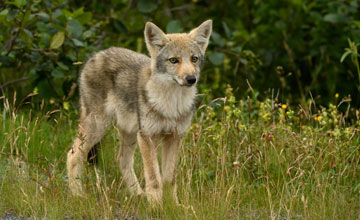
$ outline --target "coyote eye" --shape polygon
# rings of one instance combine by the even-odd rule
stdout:
[[[173,64],[175,64],[179,62],[179,60],[177,58],[173,57],[172,57],[168,59],[170,63],[171,62]]]
[[[192,62],[195,63],[198,61],[198,57],[196,56],[192,56],[191,59]]]

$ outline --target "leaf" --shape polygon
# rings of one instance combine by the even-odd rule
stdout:
[[[92,30],[88,30],[83,33],[83,38],[86,39],[91,38],[93,35],[93,31]]]
[[[223,47],[224,46],[224,42],[222,40],[221,35],[216,32],[213,31],[211,35],[211,37],[215,43],[219,46]]]
[[[126,26],[121,20],[117,19],[113,19],[113,22],[112,23],[115,29],[120,33],[127,33],[128,31],[127,27]]]
[[[37,86],[39,95],[42,98],[50,98],[55,96],[54,90],[53,89],[50,85],[47,79],[41,79],[36,86]]]
[[[226,37],[229,38],[232,36],[232,33],[229,28],[225,21],[222,22],[222,23],[225,33]]]
[[[91,21],[92,17],[92,14],[90,12],[86,12],[82,14],[75,17],[73,18],[76,19],[78,22],[79,20],[79,23],[83,25],[89,23],[87,22]]]
[[[67,17],[65,12],[64,14],[64,10],[57,9],[51,13],[51,16],[54,21],[55,22],[51,22],[53,26],[55,24],[53,23],[61,24],[61,26],[64,26],[64,23],[67,23],[71,18],[72,17]],[[56,29],[60,30],[57,28],[56,28]],[[65,30],[65,27],[64,28]]]
[[[18,9],[11,9],[8,14],[7,19],[8,22],[11,22],[17,15],[19,11]]]
[[[14,5],[18,8],[21,8],[26,5],[26,0],[17,0],[13,1],[9,1],[5,2],[5,4],[10,5]]]
[[[24,16],[23,21],[23,22],[22,26],[24,27],[29,25],[33,20],[35,16],[33,13],[32,15],[30,10],[29,10],[27,11],[26,12]]]
[[[349,22],[353,24],[356,26],[358,27],[356,28],[360,28],[360,21],[358,20],[353,20]]]
[[[79,47],[83,47],[84,45],[84,43],[79,40],[75,38],[72,39],[72,40],[75,45],[75,46]]]
[[[35,14],[38,16],[39,16],[40,20],[47,21],[49,21],[49,17],[50,18],[48,14],[44,12],[40,12]]]
[[[223,63],[225,55],[223,54],[225,53],[217,52],[212,52],[214,53],[210,54],[209,58],[210,62],[214,64],[215,65],[221,65]]]
[[[27,29],[24,28],[22,32],[19,35],[20,38],[29,45],[31,45],[31,44],[33,41],[33,36],[32,32]]]
[[[68,69],[70,68],[63,63],[59,61],[60,62],[56,62],[57,64],[60,68],[61,69],[66,71],[70,70]]]
[[[4,21],[5,21],[5,20],[7,16],[9,11],[7,10],[9,9],[5,9],[1,11],[0,14],[0,23]]]
[[[340,14],[332,13],[330,13],[326,15],[323,18],[323,20],[331,23],[345,23],[347,22],[347,18],[344,15]]]
[[[67,25],[66,29],[69,34],[73,37],[75,38],[79,38],[80,37],[82,33],[84,28],[83,27],[80,23],[76,20],[71,19],[67,24]]]
[[[8,12],[9,12],[8,9],[5,9],[0,12],[0,16],[7,16]]]
[[[55,68],[51,73],[51,75],[55,78],[64,78],[64,73],[62,71],[57,68]]]
[[[346,51],[342,56],[340,60],[341,63],[343,63],[344,59],[350,54],[351,54],[352,51],[347,48],[346,47],[347,50]]]
[[[45,32],[40,32],[42,33],[39,33],[40,40],[38,44],[38,45],[40,49],[44,49],[49,47],[51,41],[50,40],[50,36],[49,34]]]
[[[15,0],[15,3],[20,6],[21,6],[21,7],[26,5],[26,0]]]
[[[166,28],[167,33],[179,33],[183,31],[183,27],[182,29],[181,24],[179,20],[173,20],[169,22]]]
[[[71,20],[73,16],[73,14],[69,11],[65,9],[62,9],[61,11],[64,16],[65,16],[67,20]],[[59,13],[58,11],[57,14]]]
[[[52,38],[50,45],[51,50],[52,49],[56,49],[60,47],[61,47],[64,42],[65,36],[64,37],[64,32],[57,32]]]
[[[83,14],[84,12],[83,8],[84,9],[82,6],[81,8],[80,8],[72,13],[72,17],[74,18]]]
[[[140,12],[144,13],[148,13],[153,11],[157,8],[157,4],[153,3],[152,1],[144,0],[139,0],[138,5],[137,3],[137,8]]]

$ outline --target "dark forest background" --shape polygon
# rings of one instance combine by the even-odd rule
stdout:
[[[213,19],[213,30],[200,85],[200,92],[209,94],[213,97],[223,96],[228,83],[234,88],[234,94],[239,98],[245,98],[249,95],[256,96],[260,99],[277,97],[281,102],[294,105],[307,103],[312,99],[318,104],[326,106],[335,100],[351,96],[353,106],[360,107],[360,74],[357,47],[360,40],[360,0],[291,0],[287,1],[265,0],[226,0],[222,1],[196,0],[189,1],[175,0],[166,1],[128,0],[114,0],[110,1],[96,0],[73,1],[59,0],[16,0],[14,1],[0,1],[0,82],[1,96],[13,99],[15,90],[17,100],[23,100],[29,93],[38,93],[37,98],[55,106],[64,106],[64,101],[77,107],[77,79],[81,65],[91,54],[111,46],[125,47],[143,53],[147,53],[143,37],[144,24],[148,21],[152,21],[168,33],[189,31],[207,19]]]

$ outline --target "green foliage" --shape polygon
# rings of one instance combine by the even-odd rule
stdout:
[[[143,38],[143,29],[146,21],[153,21],[169,33],[188,31],[210,18],[214,20],[213,32],[207,55],[208,61],[203,70],[200,92],[210,92],[215,96],[223,96],[227,83],[236,89],[236,97],[248,95],[250,90],[254,89],[262,94],[270,89],[280,93],[282,101],[305,104],[311,93],[316,102],[325,105],[332,101],[334,94],[351,95],[354,106],[360,106],[357,78],[358,73],[357,66],[348,60],[340,59],[349,37],[354,42],[360,42],[360,23],[359,4],[357,0],[339,1],[335,0],[325,1],[321,0],[263,1],[234,0],[226,1],[208,1],[200,0],[185,2],[181,0],[171,1],[94,1],[42,0],[13,0],[0,3],[0,74],[1,91],[9,97],[16,90],[20,100],[35,89],[41,97],[55,100],[55,104],[59,105],[76,97],[76,82],[81,65],[91,54],[111,46],[119,46],[129,48],[146,54]]]
[[[360,70],[358,58],[359,56],[358,50],[357,48],[360,44],[358,43],[353,42],[349,39],[348,38],[349,48],[345,48],[345,51],[341,58],[340,62],[343,62],[345,58],[349,55],[351,55],[351,59],[356,67],[359,79],[359,84],[358,88],[360,93]]]

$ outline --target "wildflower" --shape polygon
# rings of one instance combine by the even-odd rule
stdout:
[[[53,98],[50,99],[50,104],[54,104],[55,103],[55,99]]]
[[[335,96],[336,99],[339,98],[339,93],[336,93]]]
[[[69,102],[64,102],[63,104],[63,108],[66,110],[69,110]]]
[[[286,104],[282,104],[281,107],[282,109],[286,109],[287,107],[287,105]]]
[[[323,117],[320,115],[316,117],[315,118],[316,121],[321,121]]]
[[[303,131],[305,129],[305,125],[302,125],[301,128]]]
[[[289,115],[289,111],[288,112],[287,110],[286,115]]]

